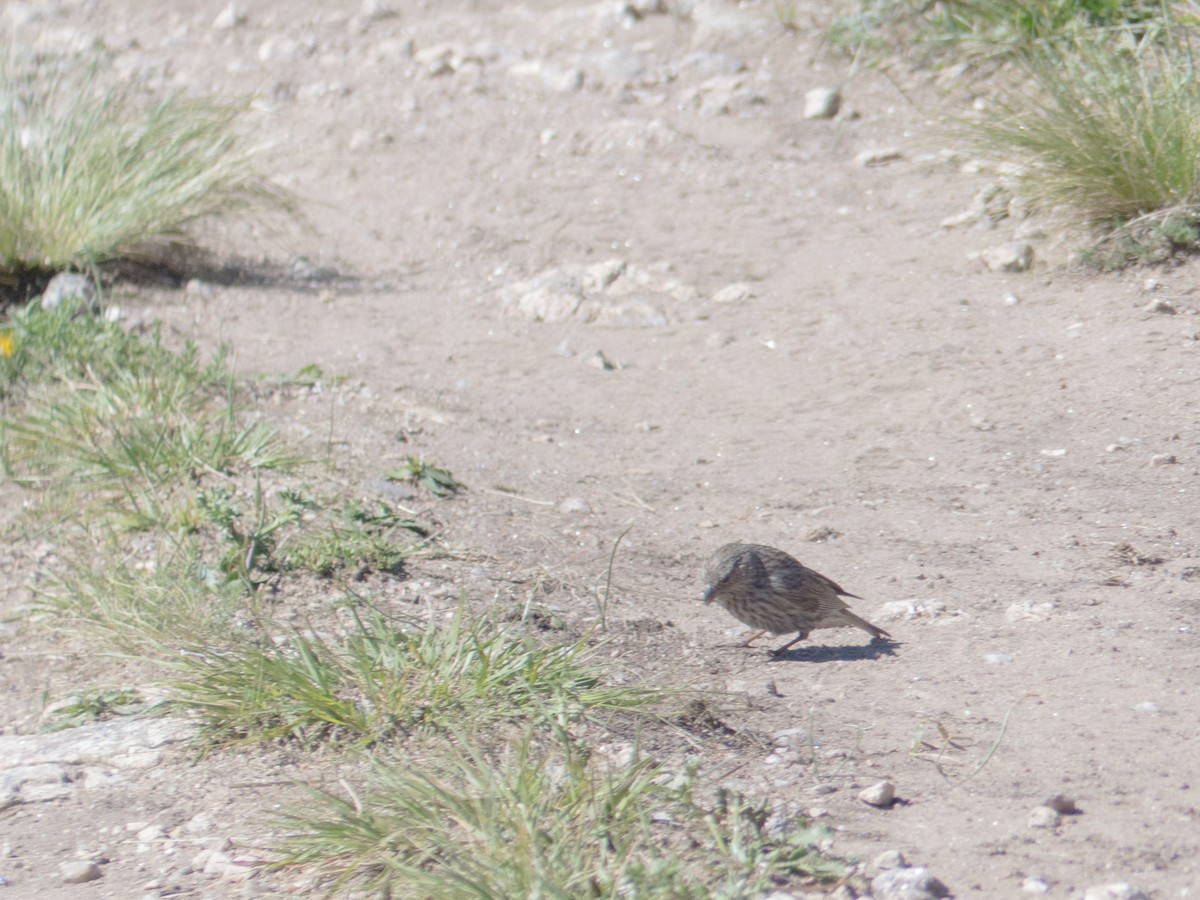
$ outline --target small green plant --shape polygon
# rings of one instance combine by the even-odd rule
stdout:
[[[347,798],[316,792],[312,803],[284,819],[278,866],[306,866],[326,875],[330,889],[342,893],[362,889],[376,894],[438,898],[579,897],[708,898],[757,896],[794,880],[798,883],[835,879],[846,870],[815,847],[824,835],[799,820],[768,830],[766,805],[725,791],[710,808],[698,805],[692,797],[693,767],[674,775],[640,756],[620,765],[598,758],[559,729],[542,742],[528,733],[509,750],[491,749],[464,735],[425,769],[400,761],[378,760],[366,789]]]
[[[55,707],[41,730],[45,732],[53,732],[76,727],[98,721],[105,721],[119,716],[130,715],[142,710],[146,705],[138,691],[130,689],[118,689],[97,691],[76,695],[68,701]]]
[[[364,746],[424,729],[447,730],[468,722],[492,722],[512,719],[569,720],[593,709],[630,710],[658,702],[668,695],[662,691],[605,684],[605,670],[589,661],[586,645],[542,646],[522,630],[485,618],[471,620],[462,608],[451,620],[428,624],[397,622],[376,614],[365,620],[352,610],[354,625],[343,639],[313,632],[291,632],[269,640],[215,647],[194,646],[170,660],[178,703],[200,714],[211,740],[217,743],[287,739],[310,743],[321,740],[342,740]]]
[[[436,467],[419,458],[408,456],[402,465],[392,469],[385,473],[384,477],[391,481],[412,483],[417,484],[437,497],[445,497],[453,495],[463,489],[463,485],[455,479],[448,470]]]
[[[328,516],[312,524],[294,538],[280,555],[279,564],[283,570],[303,570],[327,577],[342,569],[368,570],[395,574],[401,570],[405,558],[413,549],[396,544],[401,532],[423,538],[429,534],[428,527],[414,519],[400,514],[382,500],[371,503],[359,500],[351,500],[333,510],[333,517]]]
[[[240,125],[248,110],[247,104],[174,95],[150,103],[131,86],[109,77],[102,60],[80,65],[65,57],[24,57],[10,50],[0,60],[0,208],[0,272],[21,273],[92,267],[155,243],[178,241],[193,223],[209,217],[254,211],[293,211],[293,200],[266,178],[263,149]]]

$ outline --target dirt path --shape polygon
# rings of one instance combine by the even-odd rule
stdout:
[[[170,14],[149,3],[46,4],[46,28],[102,38],[125,69],[175,87],[262,92],[269,126],[288,151],[281,178],[310,200],[315,233],[286,238],[237,233],[223,239],[248,255],[302,254],[359,281],[305,292],[218,286],[189,293],[142,291],[121,301],[132,318],[162,318],[189,338],[233,341],[244,371],[289,372],[311,363],[351,381],[338,400],[285,401],[279,416],[301,437],[333,429],[348,469],[372,478],[383,463],[420,450],[472,488],[444,510],[447,539],[496,561],[447,577],[486,593],[518,569],[584,587],[601,579],[612,542],[625,526],[609,611],[641,672],[738,695],[728,723],[766,735],[805,728],[803,746],[707,760],[708,771],[809,812],[837,829],[836,849],[868,858],[891,847],[935,872],[959,896],[1015,896],[1032,877],[1063,898],[1094,884],[1129,881],[1155,896],[1189,896],[1200,883],[1197,614],[1200,586],[1197,266],[1096,277],[1040,265],[1027,274],[991,274],[969,254],[1012,238],[1011,220],[992,231],[939,229],[990,180],[946,162],[932,125],[940,98],[922,77],[864,73],[845,87],[846,111],[835,121],[803,121],[803,92],[844,78],[845,66],[772,20],[768,4],[698,3],[693,15],[621,15],[621,3],[399,3],[397,17],[364,17],[364,4],[246,0],[235,28],[213,28],[217,8]],[[734,620],[699,603],[701,563],[717,545],[736,538],[781,546],[868,600],[854,605],[899,641],[887,654],[862,649],[857,632],[823,632],[778,662],[761,649],[732,649]],[[1030,828],[1029,811],[1056,793],[1072,797],[1081,811],[1054,828]],[[903,801],[884,811],[863,804],[857,790],[887,777]],[[546,597],[582,616],[593,599],[577,589]],[[867,168],[855,156],[878,147],[901,151],[890,164]],[[565,321],[532,321],[519,308],[559,311],[580,302]],[[1179,315],[1146,312],[1151,296],[1171,297]]]

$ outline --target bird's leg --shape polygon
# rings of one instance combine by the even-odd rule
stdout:
[[[746,639],[740,646],[743,647],[749,647],[753,641],[757,640],[768,633],[768,631],[764,629],[756,632]]]
[[[794,638],[786,644],[772,651],[773,655],[780,655],[796,644],[806,639],[809,634],[809,630],[800,630],[795,638]]]

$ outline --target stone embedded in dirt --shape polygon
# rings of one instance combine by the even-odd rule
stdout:
[[[70,860],[59,865],[62,882],[66,884],[80,884],[94,881],[100,878],[102,874],[99,864],[92,860]]]
[[[812,793],[820,795],[828,794],[836,792],[839,788],[835,785],[830,783],[820,783],[815,785],[811,789]]]
[[[230,3],[220,11],[214,19],[211,27],[215,30],[228,30],[243,24],[247,21],[247,17],[236,7],[234,3]]]
[[[879,148],[877,149],[868,149],[861,152],[855,158],[859,165],[865,167],[877,167],[886,165],[903,159],[903,152],[896,148]]]
[[[607,357],[601,350],[597,350],[584,361],[588,366],[599,369],[603,371],[611,371],[622,367],[619,364],[614,362]]]
[[[1056,828],[1060,823],[1061,817],[1058,811],[1048,806],[1037,806],[1031,810],[1028,817],[1027,824],[1032,828]]]
[[[1027,241],[1014,241],[988,248],[980,252],[979,257],[989,270],[996,272],[1025,272],[1032,267],[1034,260],[1034,253],[1032,245]]]
[[[817,87],[806,92],[802,118],[809,120],[830,119],[837,115],[840,108],[841,100],[840,92],[837,88]]]
[[[1160,706],[1153,702],[1145,701],[1134,705],[1134,711],[1145,714],[1157,714],[1162,711]]]
[[[945,602],[933,599],[915,600],[899,600],[887,602],[878,607],[871,618],[884,621],[908,621],[916,619],[937,619],[947,614]]]
[[[950,892],[947,887],[924,867],[908,867],[887,870],[874,877],[871,882],[871,895],[878,900],[931,900],[948,896]]]
[[[996,665],[1000,665],[1012,663],[1014,658],[1011,654],[999,652],[984,654],[983,661],[987,664]]]
[[[52,763],[42,763],[6,768],[7,761],[0,757],[0,790],[0,810],[22,803],[35,803],[61,799],[69,795],[73,789],[71,774],[63,766]]]
[[[501,316],[553,323],[572,320],[605,325],[653,327],[668,325],[667,304],[692,301],[697,295],[695,289],[671,275],[671,266],[664,264],[634,268],[618,258],[594,264],[569,264],[546,269],[530,278],[502,286],[497,292]]]
[[[1174,303],[1169,299],[1161,297],[1157,297],[1152,299],[1143,307],[1144,311],[1157,314],[1170,315],[1177,315],[1178,309]]]
[[[981,189],[972,200],[971,204],[963,211],[944,218],[939,225],[944,229],[975,226],[988,229],[994,228],[996,223],[1008,217],[1012,194],[997,184],[990,184]]]
[[[583,498],[579,497],[568,497],[559,504],[559,511],[564,514],[586,514],[592,512],[592,508],[588,502]]]
[[[755,296],[753,289],[750,285],[742,282],[730,284],[714,293],[712,297],[713,302],[724,304],[742,302]]]
[[[1044,879],[1037,877],[1027,877],[1022,883],[1022,891],[1026,893],[1040,894],[1048,892],[1050,886]]]
[[[1057,606],[1053,601],[1046,601],[1038,602],[1032,599],[1026,599],[1012,604],[1005,610],[1005,619],[1011,623],[1031,621],[1044,621],[1052,616]]]
[[[906,868],[908,863],[902,851],[895,849],[883,851],[875,856],[868,865],[866,871],[869,876],[890,870]]]
[[[1148,895],[1133,885],[1127,882],[1119,882],[1088,887],[1083,894],[1084,900],[1151,900]]]
[[[895,798],[895,788],[891,782],[884,780],[859,792],[858,797],[863,802],[876,807],[885,808],[891,806]]]
[[[62,272],[52,277],[45,287],[40,300],[41,307],[46,310],[56,310],[65,303],[70,303],[79,312],[95,308],[97,294],[95,286],[87,276],[71,272]]]
[[[1060,793],[1050,797],[1041,805],[1051,808],[1063,815],[1077,815],[1080,811],[1074,799]]]
[[[687,72],[693,72],[701,77],[711,77],[721,75],[734,75],[746,70],[746,65],[743,60],[730,54],[698,51],[689,54],[682,59],[679,64],[679,70]]]
[[[1177,464],[1179,460],[1172,454],[1166,453],[1152,455],[1149,461],[1150,467],[1162,467]]]
[[[1013,306],[1019,305],[1020,301],[1020,297],[1016,294],[1012,292],[1006,292],[1003,296],[1004,305]]]

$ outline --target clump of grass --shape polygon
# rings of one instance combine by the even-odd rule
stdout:
[[[60,731],[99,721],[106,721],[120,716],[131,715],[146,710],[147,704],[136,690],[125,688],[83,692],[75,695],[52,709],[41,729],[44,733]]]
[[[451,620],[428,624],[396,622],[377,614],[364,621],[355,613],[350,633],[340,638],[309,632],[288,634],[277,639],[216,647],[194,646],[169,661],[179,702],[201,716],[210,740],[216,743],[251,742],[285,739],[311,743],[320,740],[343,740],[362,747],[424,729],[446,730],[465,722],[570,719],[588,711],[635,709],[661,700],[666,692],[606,684],[606,671],[590,660],[585,643],[545,647],[522,631],[487,618],[470,619],[461,608]]]
[[[14,353],[0,362],[0,392],[18,397],[20,405],[0,423],[0,458],[8,475],[25,486],[97,491],[125,510],[129,525],[144,526],[162,515],[159,492],[207,473],[229,473],[235,470],[289,468],[300,461],[283,450],[273,429],[241,417],[227,354],[223,350],[205,363],[191,344],[178,353],[165,348],[155,334],[147,339],[126,334],[115,325],[89,317],[72,317],[68,311],[46,311],[33,304],[11,319]]]
[[[38,598],[38,606],[63,618],[73,630],[107,649],[137,657],[174,653],[178,647],[202,644],[224,645],[256,617],[253,599],[205,560],[204,548],[197,542],[187,541],[138,555],[126,552],[109,542],[81,548],[69,556],[50,575]]]
[[[698,898],[759,896],[784,884],[831,880],[845,869],[816,850],[822,834],[799,821],[768,829],[765,805],[723,791],[712,806],[700,806],[692,797],[693,767],[675,776],[642,757],[621,766],[598,758],[560,731],[541,743],[527,735],[510,750],[486,750],[476,741],[460,739],[458,748],[441,753],[437,762],[425,769],[401,762],[377,761],[367,790],[348,799],[318,792],[309,807],[282,822],[289,834],[281,844],[279,866],[308,866],[326,875],[334,893],[363,889],[382,896],[461,897],[593,897]]]
[[[1168,223],[1167,233],[1188,237],[1171,223],[1194,222],[1200,207],[1200,81],[1193,52],[1183,40],[1157,45],[1143,43],[1134,50],[1104,40],[1082,37],[1021,58],[1031,88],[1001,105],[997,113],[965,125],[965,133],[980,151],[1024,164],[1019,184],[1036,208],[1064,210],[1087,227],[1107,231],[1122,226]]]
[[[397,545],[397,537],[403,532],[423,539],[429,532],[428,527],[408,516],[402,515],[383,501],[368,502],[353,500],[334,508],[334,517],[311,525],[281,552],[278,566],[285,571],[304,570],[323,576],[329,576],[340,570],[353,568],[359,572],[372,571],[395,574],[400,572],[411,549]]]
[[[175,242],[186,235],[188,227],[205,218],[254,211],[293,210],[292,200],[265,176],[263,148],[240,126],[248,104],[174,95],[154,101],[108,75],[100,61],[80,65],[63,59],[27,59],[10,52],[0,61],[0,272],[20,273],[92,267],[159,241]]]

